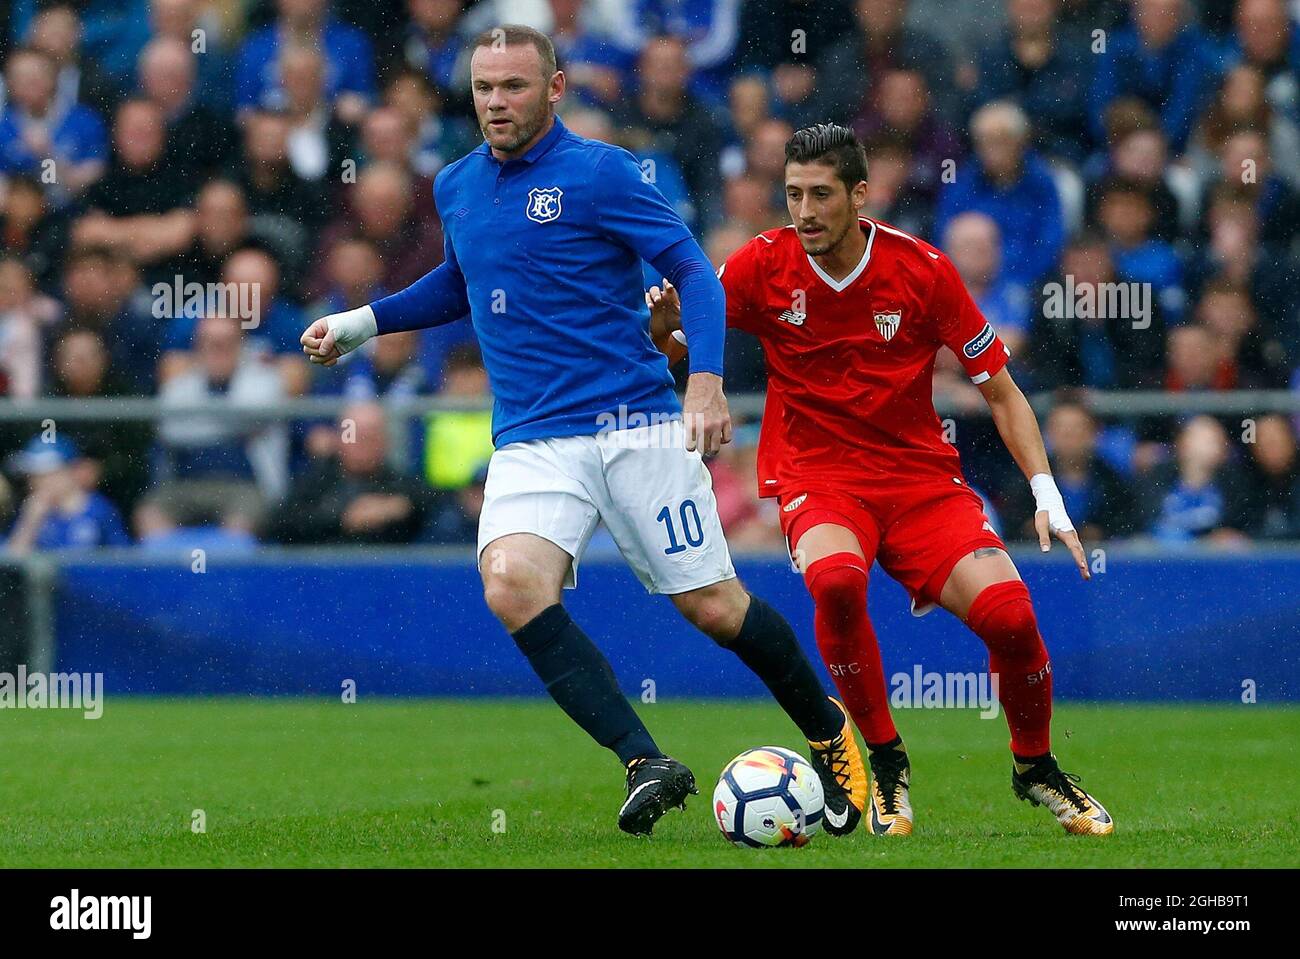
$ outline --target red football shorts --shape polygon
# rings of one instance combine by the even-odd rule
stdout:
[[[793,558],[801,535],[813,526],[829,523],[846,527],[855,533],[867,563],[876,562],[911,593],[913,614],[921,615],[937,604],[942,589],[958,560],[977,549],[987,547],[1006,549],[988,521],[981,498],[954,476],[942,482],[898,483],[867,492],[813,490],[786,493],[779,497],[782,530]]]

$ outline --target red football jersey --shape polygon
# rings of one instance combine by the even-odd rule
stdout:
[[[1010,353],[983,317],[948,258],[931,245],[881,222],[860,218],[867,242],[862,260],[844,280],[834,281],[804,252],[793,225],[760,234],[731,256],[718,273],[726,291],[728,325],[755,334],[763,344],[768,372],[768,391],[758,457],[759,496],[829,487],[850,490],[892,482],[960,476],[960,460],[954,447],[946,441],[931,398],[933,369],[938,349],[949,346],[977,385],[1004,368]]]

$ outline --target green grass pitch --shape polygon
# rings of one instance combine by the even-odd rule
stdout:
[[[319,867],[937,867],[996,866],[1176,867],[1283,866],[1300,861],[1295,797],[1300,794],[1300,709],[1276,707],[1057,705],[1054,748],[1067,771],[1077,772],[1117,818],[1117,835],[1102,839],[1068,837],[1044,810],[1013,799],[1004,722],[963,710],[897,711],[912,757],[917,831],[910,839],[884,840],[859,831],[845,840],[819,835],[805,849],[734,849],[722,839],[710,814],[709,796],[723,763],[746,747],[768,744],[802,747],[797,731],[767,702],[664,702],[638,707],[662,747],[694,768],[703,794],[661,820],[651,840],[624,836],[614,824],[623,793],[621,769],[609,754],[590,743],[548,700],[388,700],[363,698],[356,704],[294,699],[110,699],[98,721],[60,710],[0,710],[0,867],[214,866]],[[206,833],[191,830],[196,809],[206,817]]]

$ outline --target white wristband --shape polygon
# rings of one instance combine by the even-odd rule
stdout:
[[[1066,512],[1062,496],[1052,476],[1046,473],[1038,473],[1030,478],[1030,486],[1035,498],[1037,511],[1047,511],[1049,527],[1053,532],[1073,531],[1074,527]]]
[[[341,355],[351,352],[373,337],[377,335],[377,321],[370,305],[326,317],[328,328],[335,333],[335,344]]]
[[[680,329],[671,331],[672,338],[683,346],[687,346],[687,340],[684,331]]]

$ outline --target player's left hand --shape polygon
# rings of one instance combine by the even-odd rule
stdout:
[[[732,425],[727,402],[722,387],[722,378],[716,374],[702,372],[690,374],[683,406],[686,450],[697,451],[706,456],[716,454],[723,444],[730,443],[732,436]]]
[[[1036,502],[1034,521],[1041,551],[1048,552],[1051,546],[1050,536],[1054,535],[1069,548],[1083,579],[1087,580],[1091,578],[1081,540],[1067,513],[1059,490],[1050,474],[1040,473],[1031,478],[1031,486]]]
[[[1083,579],[1087,580],[1091,578],[1085,555],[1078,532],[1072,528],[1067,530],[1050,528],[1050,523],[1047,511],[1040,511],[1035,514],[1035,525],[1038,535],[1041,550],[1045,552],[1050,549],[1050,542],[1049,531],[1068,547]]]

